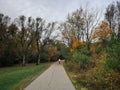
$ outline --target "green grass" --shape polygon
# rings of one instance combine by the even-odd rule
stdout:
[[[44,63],[39,65],[31,64],[30,64],[24,67],[19,66],[9,67],[4,68],[0,68],[0,90],[21,90],[25,87],[33,80],[38,76],[44,71],[52,64],[49,63]]]

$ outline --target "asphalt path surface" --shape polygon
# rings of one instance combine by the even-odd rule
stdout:
[[[75,90],[75,89],[69,78],[66,73],[64,69],[63,65],[62,65],[57,62],[52,65],[43,73],[30,84],[23,90]]]

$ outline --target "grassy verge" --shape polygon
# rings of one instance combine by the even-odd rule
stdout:
[[[21,90],[25,87],[38,76],[44,71],[52,64],[49,63],[44,63],[40,65],[30,64],[24,67],[19,66],[11,67],[4,68],[0,68],[0,89],[3,90]]]
[[[88,89],[82,86],[81,85],[78,81],[77,79],[78,79],[80,73],[76,70],[78,70],[76,66],[75,67],[73,63],[71,66],[71,63],[67,62],[69,63],[65,63],[64,66],[65,69],[68,75],[76,89],[77,90],[88,90]]]

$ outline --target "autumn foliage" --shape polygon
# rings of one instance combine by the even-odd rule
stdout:
[[[90,43],[90,49],[87,48],[87,43],[84,42],[84,43],[79,40],[77,40],[73,42],[70,51],[71,49],[72,55],[71,60],[72,62],[68,63],[67,66],[70,67],[71,73],[72,71],[76,77],[73,76],[73,81],[76,81],[75,84],[78,88],[80,84],[81,85],[88,88],[90,90],[119,90],[120,87],[118,83],[120,83],[120,68],[119,66],[120,62],[119,55],[120,48],[120,44],[119,40],[115,39],[113,39],[113,31],[110,27],[110,26],[106,21],[102,21],[99,25],[96,30],[91,37],[93,39],[94,43]],[[74,67],[76,66],[74,65],[78,66],[78,68]],[[75,69],[78,69],[78,73],[77,70]],[[75,73],[73,72],[75,71],[76,71]],[[77,89],[80,90],[82,89]],[[72,63],[72,65],[70,64]],[[75,61],[75,64],[74,63]],[[76,73],[77,72],[77,74]]]
[[[72,44],[72,46],[70,50],[72,52],[84,43],[80,40],[75,40]]]
[[[110,28],[108,23],[104,21],[102,21],[102,22],[98,28],[94,33],[92,36],[92,39],[98,39],[98,41],[102,42],[108,37],[112,35],[112,31],[111,28]]]

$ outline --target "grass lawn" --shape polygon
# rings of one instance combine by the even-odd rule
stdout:
[[[19,66],[9,67],[4,68],[0,68],[0,90],[21,90],[25,87],[38,76],[44,71],[52,64],[49,63],[44,63],[39,65],[31,64],[30,64],[24,67]]]

